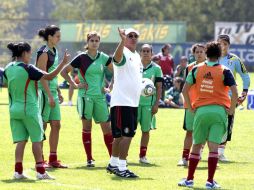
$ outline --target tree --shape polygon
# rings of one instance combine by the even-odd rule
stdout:
[[[142,0],[105,0],[107,1],[101,0],[53,0],[56,7],[55,11],[52,14],[52,18],[56,19],[67,20],[86,20],[90,19],[95,20],[101,19],[108,20],[149,20],[156,17],[156,20],[163,20],[163,13],[156,9],[159,4],[160,4],[160,0],[148,0],[150,1]]]
[[[63,20],[99,20],[99,19],[106,20],[131,20],[154,21],[185,21],[187,24],[187,41],[207,41],[214,38],[214,23],[217,21],[245,21],[254,22],[254,11],[252,11],[252,7],[254,7],[254,0],[244,0],[246,1],[234,0],[229,1],[227,0],[165,0],[92,0],[54,0],[56,5],[56,9],[52,15],[55,18]]]
[[[27,0],[1,0],[0,3],[0,38],[1,42],[0,47],[1,48],[0,55],[0,63],[1,65],[5,65],[9,60],[8,52],[6,46],[8,41],[15,41],[20,40],[23,38],[15,31],[20,28],[21,28],[25,21],[24,19],[26,18],[27,14],[24,10],[27,4]]]
[[[55,7],[55,11],[51,15],[53,19],[66,20],[66,21],[81,20],[83,21],[89,18],[89,19],[92,17],[96,17],[96,16],[99,12],[97,4],[95,1],[96,0],[53,0],[53,2],[56,8]]]

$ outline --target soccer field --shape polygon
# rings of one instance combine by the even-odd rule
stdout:
[[[9,124],[9,118],[7,102],[7,90],[3,88],[0,92],[0,164],[0,190],[58,190],[80,189],[89,190],[131,190],[129,189],[142,190],[152,189],[159,190],[163,190],[188,189],[178,187],[177,184],[179,180],[187,175],[187,169],[176,166],[181,156],[184,137],[185,133],[182,128],[184,110],[170,109],[160,109],[157,118],[157,129],[152,131],[147,157],[151,161],[152,165],[143,165],[139,164],[138,160],[140,136],[140,129],[137,133],[132,142],[128,158],[128,167],[141,177],[133,180],[122,179],[113,175],[107,174],[105,168],[109,159],[99,125],[94,124],[92,136],[93,144],[93,155],[96,161],[96,168],[86,168],[86,159],[81,138],[81,122],[78,117],[75,106],[61,106],[62,116],[62,126],[58,154],[59,158],[65,163],[69,165],[69,169],[63,169],[49,170],[49,173],[57,179],[53,181],[41,181],[35,180],[34,161],[32,154],[30,140],[27,145],[24,158],[24,171],[32,178],[28,180],[17,181],[12,179],[14,171],[14,153],[15,147],[12,142]],[[245,190],[250,190],[254,189],[253,174],[254,163],[253,134],[254,129],[253,122],[253,111],[245,110],[236,110],[236,115],[233,136],[233,141],[228,144],[225,154],[231,161],[228,163],[220,163],[219,167],[215,175],[215,179],[224,189]],[[207,178],[207,147],[205,147],[203,155],[195,176],[195,189],[203,189]],[[47,158],[48,153],[48,142],[46,142],[44,151]],[[65,97],[67,99],[67,90],[63,90]],[[74,103],[75,101],[77,92],[74,93]],[[47,137],[49,131],[47,129]]]

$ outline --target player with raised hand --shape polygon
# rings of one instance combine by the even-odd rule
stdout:
[[[184,101],[184,105],[185,111],[183,128],[186,132],[186,135],[184,141],[184,145],[182,154],[182,158],[180,160],[177,165],[180,166],[187,166],[188,164],[189,155],[192,144],[192,136],[194,117],[194,113],[190,112],[188,109],[186,101]],[[193,69],[193,67],[199,64],[204,62],[206,60],[205,47],[203,44],[194,44],[192,47],[192,53],[194,56],[196,61],[195,61],[187,66],[185,73],[185,76],[187,76],[189,72]],[[189,94],[192,105],[196,97],[195,85],[193,85],[190,89]]]
[[[59,87],[57,77],[56,77],[49,81],[41,80],[39,84],[39,89],[40,107],[43,121],[44,129],[45,131],[48,123],[50,123],[50,127],[51,127],[49,139],[50,151],[48,164],[45,160],[45,167],[63,168],[67,168],[67,166],[61,163],[57,156],[57,151],[59,139],[59,133],[61,125],[60,122],[61,118],[60,111],[60,103],[64,102]],[[61,34],[58,26],[51,25],[39,30],[38,35],[47,43],[38,49],[37,54],[36,66],[42,70],[49,72],[55,69],[59,63],[58,52],[56,46],[60,41]]]
[[[121,40],[114,54],[113,58],[114,64],[113,63],[114,73],[114,83],[111,97],[111,101],[110,105],[111,109],[111,120],[112,132],[114,139],[112,150],[112,155],[110,159],[109,163],[107,167],[107,171],[111,173],[115,173],[117,176],[125,178],[134,178],[139,177],[128,169],[126,160],[131,142],[132,138],[134,137],[137,126],[138,106],[141,93],[141,87],[142,75],[143,67],[141,61],[140,56],[136,50],[137,45],[139,36],[139,32],[133,28],[129,28],[125,30],[118,28],[119,35]]]
[[[218,60],[221,55],[221,48],[219,42],[210,42],[206,44],[206,49],[207,61],[194,67],[188,75],[183,90],[184,97],[190,111],[195,112],[193,134],[193,144],[191,153],[189,159],[188,176],[180,181],[177,185],[182,186],[193,187],[194,181],[194,174],[200,159],[200,152],[202,145],[207,141],[209,149],[208,164],[208,178],[205,186],[208,189],[217,189],[221,187],[214,181],[214,176],[218,161],[218,147],[227,129],[227,114],[231,115],[235,110],[238,95],[235,80],[231,71],[224,66],[219,64]],[[197,96],[192,104],[190,100],[189,91],[194,84],[196,85],[196,90]],[[229,89],[231,90],[232,94],[231,101],[228,95]]]
[[[141,48],[140,55],[141,53],[141,59],[143,66],[143,78],[146,78],[151,79],[154,84],[156,88],[156,93],[155,93],[151,96],[146,97],[142,96],[141,95],[138,110],[138,120],[140,124],[142,133],[140,145],[139,161],[140,163],[149,164],[149,162],[146,157],[146,154],[148,146],[150,134],[150,130],[156,128],[156,124],[155,115],[158,111],[159,101],[161,97],[162,87],[163,78],[162,71],[159,65],[158,65],[152,61],[151,60],[153,52],[152,50],[152,46],[148,44],[144,44]]]
[[[92,139],[91,135],[92,125],[92,119],[93,117],[96,123],[100,123],[101,127],[104,137],[104,141],[107,148],[110,156],[112,152],[112,145],[113,139],[111,130],[109,117],[109,113],[105,96],[104,81],[105,69],[107,67],[112,70],[112,58],[106,54],[102,52],[98,51],[100,43],[100,35],[96,31],[92,31],[87,34],[87,44],[85,48],[85,52],[79,54],[71,61],[69,65],[64,68],[61,74],[70,84],[76,88],[79,88],[78,95],[78,101],[77,106],[79,115],[82,121],[83,128],[82,133],[82,139],[84,147],[87,157],[87,167],[95,167],[94,160],[92,154]],[[68,73],[74,68],[78,69],[78,78],[81,83],[78,84],[72,79]]]
[[[219,60],[219,63],[229,68],[234,75],[239,74],[242,80],[243,85],[243,89],[241,95],[238,99],[237,105],[241,105],[246,98],[247,97],[248,89],[250,85],[250,77],[247,70],[246,69],[244,64],[240,58],[234,54],[233,54],[229,52],[230,44],[230,37],[227,35],[223,34],[218,36],[218,40],[216,40],[220,43],[222,50],[222,55]],[[228,127],[227,136],[226,138],[219,147],[219,160],[223,162],[227,162],[229,160],[225,157],[224,153],[227,142],[227,141],[231,141],[232,132],[234,120],[234,112],[233,114],[228,116]],[[231,96],[231,93],[228,94]]]
[[[10,122],[13,140],[14,143],[17,143],[15,153],[15,168],[14,179],[24,179],[28,177],[23,172],[23,158],[25,146],[29,136],[32,142],[32,148],[36,164],[35,166],[37,174],[37,179],[54,179],[53,177],[49,176],[45,169],[43,162],[41,142],[42,142],[44,134],[42,119],[39,111],[37,82],[40,80],[52,80],[68,62],[70,55],[66,52],[62,63],[49,73],[48,73],[37,68],[29,63],[31,58],[31,48],[29,44],[25,42],[20,42],[18,43],[9,43],[7,47],[11,50],[13,61],[7,65],[4,71],[4,83],[7,85],[9,94],[9,100]]]

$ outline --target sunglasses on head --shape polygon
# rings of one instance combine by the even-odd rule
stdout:
[[[138,36],[137,34],[132,35],[134,34],[130,34],[126,36],[129,36],[127,37],[131,39],[136,38],[137,40]]]

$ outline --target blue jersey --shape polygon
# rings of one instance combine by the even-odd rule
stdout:
[[[234,75],[235,77],[237,72],[241,77],[243,82],[243,89],[247,91],[250,85],[250,77],[245,67],[245,66],[239,57],[234,54],[230,53],[225,56],[220,58],[219,61],[219,63],[229,68]]]

